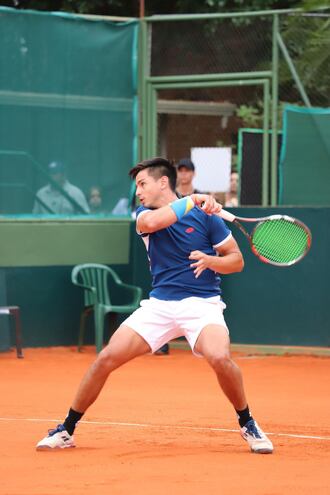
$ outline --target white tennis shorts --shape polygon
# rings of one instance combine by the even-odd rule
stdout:
[[[205,326],[209,324],[217,324],[228,329],[224,319],[223,312],[226,306],[219,296],[209,298],[190,297],[177,301],[165,301],[153,298],[141,301],[140,307],[122,323],[131,328],[143,338],[149,345],[152,352],[156,351],[163,345],[173,339],[184,336],[187,340],[194,354],[200,356],[193,350],[200,333]]]

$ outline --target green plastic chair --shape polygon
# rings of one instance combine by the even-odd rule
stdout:
[[[83,344],[86,317],[94,310],[95,334],[95,340],[97,353],[101,352],[103,345],[104,323],[105,314],[110,313],[111,323],[115,322],[117,313],[124,314],[131,313],[138,308],[142,295],[142,289],[139,287],[123,283],[115,271],[106,265],[98,264],[82,264],[74,267],[71,275],[72,283],[84,289],[84,304],[85,308],[80,319],[80,326],[78,344],[78,350],[80,351]],[[110,290],[115,290],[114,295],[118,297],[118,293],[129,302],[122,304],[113,304],[110,295]]]

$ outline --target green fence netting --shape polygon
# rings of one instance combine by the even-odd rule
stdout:
[[[100,20],[92,20],[68,14],[46,13],[0,8],[0,214],[31,214],[33,210],[46,213],[83,213],[88,210],[80,200],[81,196],[76,194],[71,198],[69,188],[61,192],[53,176],[49,177],[48,163],[55,161],[63,164],[67,181],[81,190],[87,201],[92,186],[96,186],[102,191],[103,203],[95,212],[108,213],[120,202],[116,210],[119,214],[124,212],[130,192],[130,181],[127,173],[136,159],[137,129],[137,22],[118,23]],[[47,209],[43,203],[36,198],[36,191],[50,183],[57,200]]]
[[[280,163],[280,191],[279,198],[280,204],[330,206],[330,109],[310,108],[305,108],[291,105],[287,105],[284,110],[283,121],[283,140]]]

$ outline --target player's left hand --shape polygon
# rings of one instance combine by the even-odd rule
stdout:
[[[200,251],[196,250],[197,251],[192,251],[189,256],[190,261],[191,260],[197,260],[196,262],[191,264],[189,267],[194,268],[194,272],[195,278],[199,277],[203,271],[209,267],[210,258],[212,258],[210,256]]]
[[[222,205],[216,201],[216,200],[213,196],[208,194],[195,193],[191,195],[192,200],[194,201],[195,205],[199,206],[204,212],[210,215],[219,213],[222,209]]]

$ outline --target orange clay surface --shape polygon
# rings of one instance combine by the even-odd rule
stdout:
[[[18,361],[13,351],[0,354],[0,451],[0,495],[106,495],[236,495],[330,494],[330,359],[308,356],[255,356],[233,355],[242,370],[252,412],[264,430],[269,433],[275,447],[275,453],[271,455],[251,454],[246,443],[240,438],[236,418],[231,406],[219,390],[215,376],[204,360],[194,357],[188,350],[172,349],[169,356],[144,356],[133,361],[115,372],[110,378],[96,403],[90,408],[79,425],[75,435],[77,448],[48,452],[36,452],[35,445],[50,429],[63,420],[82,375],[96,356],[92,347],[79,354],[74,348],[51,348],[47,349],[25,349],[25,358]]]

